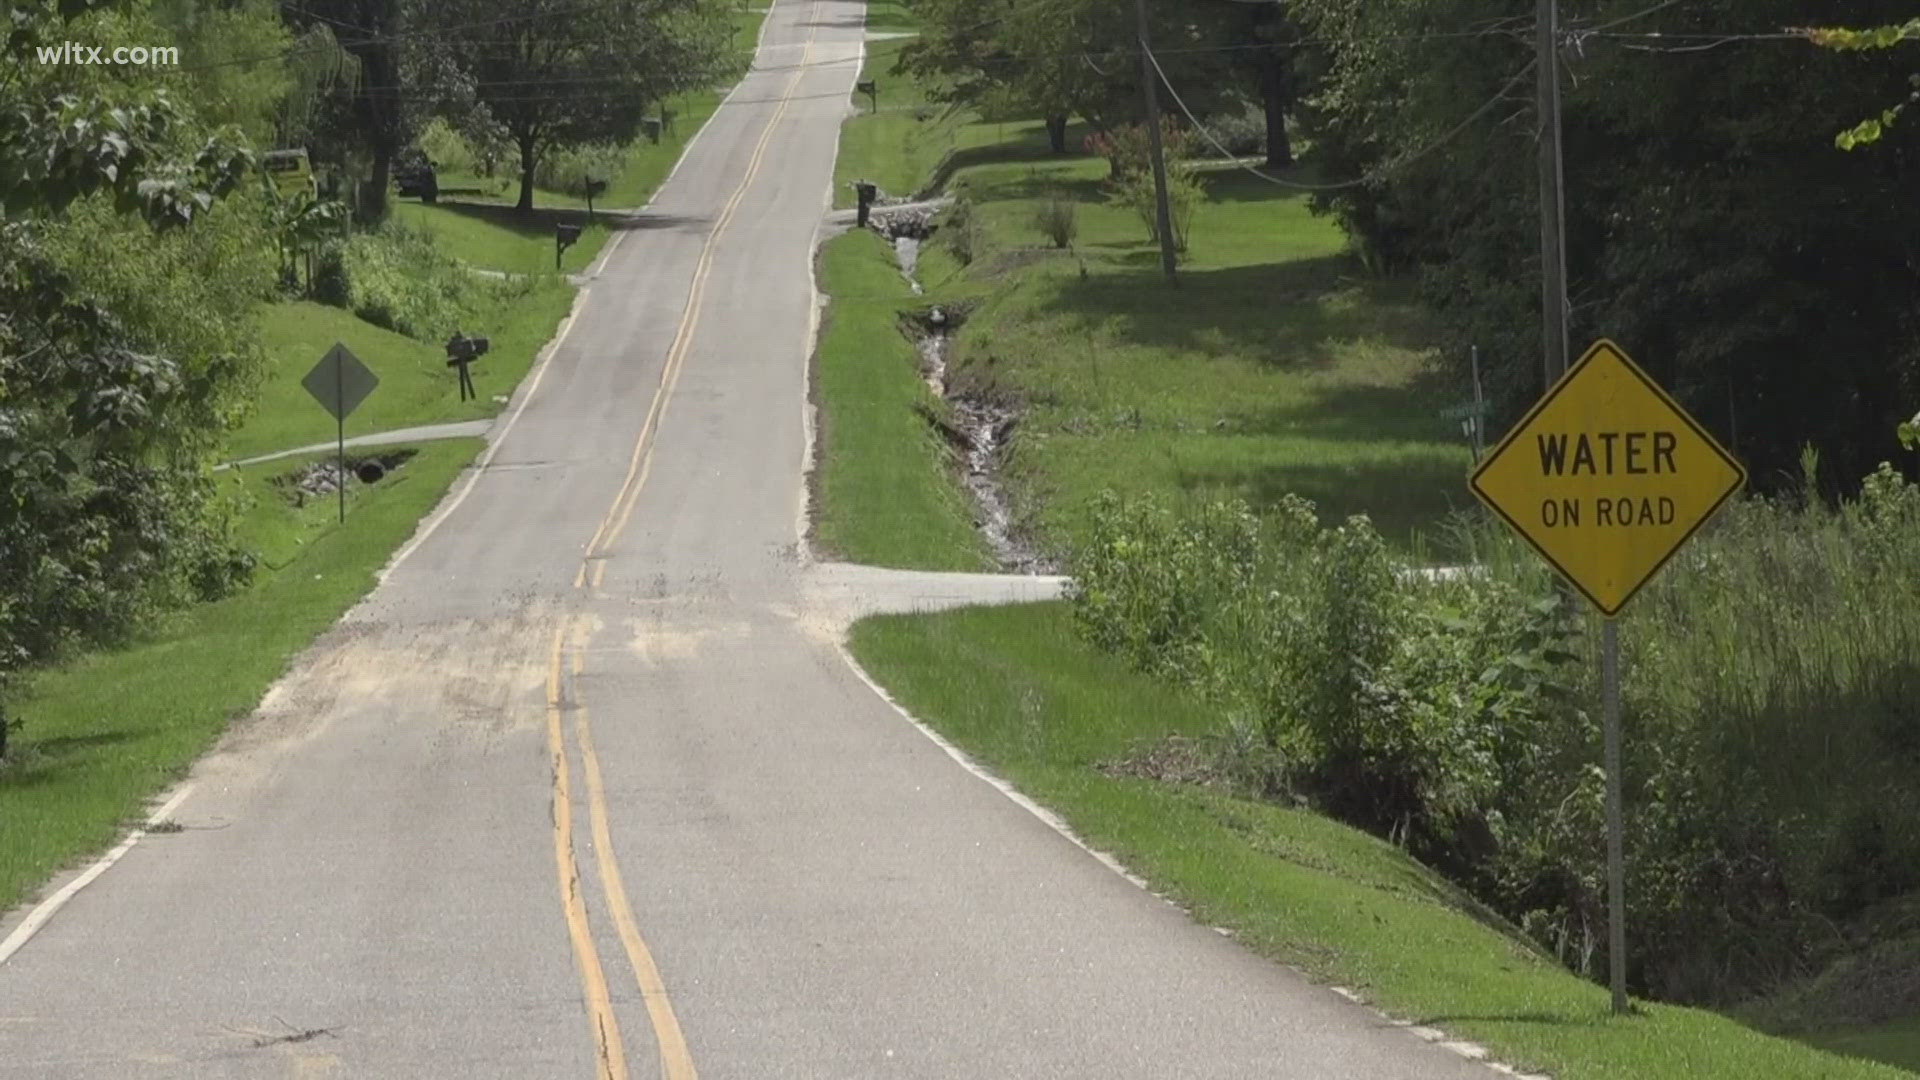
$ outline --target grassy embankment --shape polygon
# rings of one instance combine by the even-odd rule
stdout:
[[[1484,1043],[1502,1060],[1566,1080],[1889,1078],[1906,1075],[1886,1065],[1844,1058],[1763,1034],[1707,1011],[1652,1004],[1636,1017],[1612,1017],[1606,991],[1545,960],[1442,880],[1393,846],[1315,814],[1229,796],[1215,789],[1114,774],[1110,766],[1173,733],[1202,738],[1218,728],[1215,719],[1192,701],[1082,643],[1063,604],[867,620],[854,628],[851,647],[864,666],[912,711],[1023,791],[1061,814],[1091,844],[1112,854],[1207,924],[1227,927],[1252,950],[1298,966],[1317,979],[1357,989],[1388,1011]]]
[[[1348,259],[1342,236],[1298,197],[1240,174],[1211,175],[1178,292],[1160,283],[1139,221],[1098,196],[1104,162],[1046,155],[1037,126],[920,122],[908,108],[848,123],[838,175],[873,179],[895,194],[919,191],[937,170],[972,198],[981,229],[968,267],[936,247],[921,262],[928,297],[891,294],[896,308],[962,303],[974,309],[959,342],[957,379],[1025,405],[1010,477],[1029,522],[1048,540],[1068,543],[1084,528],[1087,499],[1103,487],[1171,496],[1240,495],[1260,505],[1292,490],[1316,499],[1328,515],[1365,512],[1403,546],[1444,511],[1464,504],[1465,447],[1435,412],[1462,396],[1429,376],[1420,313],[1400,285],[1370,280]],[[1765,1035],[1708,1011],[1656,1005],[1629,1019],[1609,1016],[1605,991],[1547,961],[1449,885],[1390,845],[1314,814],[1236,798],[1212,789],[1116,775],[1109,767],[1145,743],[1215,731],[1218,722],[1190,700],[1080,642],[1063,605],[868,620],[853,630],[853,652],[906,706],[1210,923],[1230,927],[1251,948],[1362,992],[1389,1010],[1486,1043],[1503,1059],[1568,1078],[1717,1077],[1894,1077],[1896,1070]],[[897,471],[903,448],[926,436],[903,418],[918,402],[912,352],[881,343],[895,321],[884,309],[863,314],[865,348],[822,347],[820,385],[827,460],[850,472],[897,468],[890,485],[824,485],[823,520],[873,523],[863,548],[904,566],[933,561],[921,537],[950,535],[952,478],[928,467]],[[854,309],[846,280],[875,280],[892,265],[883,246],[854,236],[827,248],[835,311]],[[1044,250],[1031,220],[1035,200],[1052,192],[1077,202],[1079,236],[1072,254]],[[1893,1057],[1913,1028],[1825,1039],[1832,1050]],[[925,98],[888,77],[884,48],[868,64],[899,105]],[[865,424],[870,441],[836,433]],[[835,381],[836,365],[863,375]],[[890,404],[872,386],[895,385]]]
[[[8,761],[0,766],[0,911],[9,908],[61,867],[110,843],[147,801],[210,747],[230,720],[247,712],[290,661],[372,587],[374,575],[477,451],[480,440],[467,439],[382,449],[418,453],[378,485],[350,485],[348,525],[338,528],[332,497],[290,502],[274,481],[307,465],[309,459],[286,459],[221,474],[220,483],[241,508],[236,536],[261,561],[252,585],[230,598],[175,614],[124,648],[93,652],[29,680],[14,709],[21,726]],[[335,340],[345,342],[382,380],[349,424],[350,433],[490,415],[499,408],[490,396],[508,393],[528,369],[571,302],[572,290],[558,280],[529,290],[505,308],[488,358],[476,371],[481,399],[460,404],[440,349],[373,326],[342,310],[305,302],[263,305],[260,320],[271,363],[254,417],[229,440],[233,458],[328,440],[335,423],[306,393],[299,381]]]
[[[832,403],[821,415],[820,457],[814,476],[815,541],[826,551],[854,561],[922,569],[978,571],[991,568],[982,540],[973,527],[966,493],[950,480],[953,453],[923,418],[922,410],[938,412],[942,404],[917,374],[917,351],[898,326],[901,309],[913,306],[915,299],[880,236],[859,230],[828,241],[820,255],[820,287],[833,299],[821,330],[815,374],[817,400]]]
[[[244,715],[297,654],[369,589],[376,573],[479,447],[478,439],[430,444],[382,484],[354,491],[348,527],[335,529],[332,499],[313,500],[298,511],[273,489],[270,477],[301,464],[295,460],[233,478],[255,500],[242,525],[242,536],[266,561],[250,587],[233,597],[186,611],[127,648],[94,653],[32,679],[18,704],[18,750],[0,770],[0,911],[26,898],[39,883],[77,858],[109,845],[152,795],[181,776],[188,765],[208,749],[233,717]]]

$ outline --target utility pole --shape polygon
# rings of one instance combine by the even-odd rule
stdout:
[[[1168,281],[1177,284],[1175,240],[1169,201],[1167,173],[1160,115],[1157,97],[1157,72],[1151,53],[1146,0],[1136,0],[1138,44],[1141,53],[1140,64],[1156,193],[1156,219],[1159,236],[1163,271]]]
[[[1561,103],[1558,64],[1558,0],[1537,0],[1537,58],[1539,133],[1538,159],[1541,227],[1543,330],[1546,387],[1552,387],[1568,369],[1569,357],[1566,270],[1564,188]]]

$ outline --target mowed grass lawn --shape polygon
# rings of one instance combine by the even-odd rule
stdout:
[[[901,50],[911,41],[907,37],[870,41],[859,81],[874,80],[878,87],[878,110],[865,94],[854,93],[852,101],[858,112],[842,128],[833,195],[834,206],[843,208],[855,205],[854,180],[874,182],[885,196],[904,198],[924,193],[957,168],[964,168],[977,152],[1000,141],[1016,126],[974,123],[969,115],[930,100],[925,84],[894,72]],[[879,0],[868,5],[868,31],[876,33],[913,33],[911,18],[901,0]]]
[[[909,710],[1064,819],[1096,848],[1108,851],[1204,924],[1226,927],[1255,952],[1295,965],[1315,978],[1355,989],[1390,1013],[1486,1044],[1503,1061],[1565,1080],[1889,1080],[1908,1075],[1890,1066],[1836,1055],[1766,1035],[1707,1011],[1645,1004],[1641,1016],[1613,1017],[1606,989],[1568,974],[1451,886],[1392,845],[1312,813],[1239,798],[1218,787],[1168,784],[1110,768],[1175,735],[1203,740],[1218,729],[1217,718],[1174,689],[1132,671],[1080,640],[1064,603],[870,619],[854,626],[850,645],[858,660]],[[1877,1038],[1913,1038],[1912,1026]]]
[[[946,408],[921,379],[917,350],[901,329],[901,313],[917,303],[885,242],[871,231],[854,231],[830,240],[819,253],[821,287],[831,299],[817,347],[814,379],[817,398],[832,405],[818,413],[820,458],[812,475],[815,540],[827,554],[854,561],[903,568],[972,571],[991,569],[967,496],[952,479],[955,453],[923,415]]]
[[[1305,197],[1224,165],[1205,166],[1206,201],[1197,209],[1178,288],[1165,283],[1141,218],[1105,198],[1105,159],[1049,152],[1040,123],[916,122],[907,103],[888,113],[853,118],[843,127],[840,175],[873,177],[892,190],[915,190],[935,168],[952,173],[949,191],[968,200],[980,225],[970,265],[961,266],[939,238],[923,252],[919,275],[929,294],[913,303],[971,311],[954,349],[952,385],[1018,401],[1024,412],[1005,471],[1022,522],[1043,546],[1062,552],[1084,535],[1099,492],[1154,493],[1173,499],[1237,497],[1263,507],[1290,493],[1312,498],[1331,519],[1364,512],[1402,550],[1418,550],[1422,533],[1449,512],[1473,505],[1464,481],[1471,457],[1457,427],[1437,415],[1470,395],[1439,376],[1427,323],[1408,284],[1364,273],[1336,222],[1312,213]],[[1072,202],[1079,232],[1071,250],[1056,250],[1034,223],[1035,208],[1048,197]],[[883,43],[869,57],[869,75],[890,65]],[[897,97],[923,100],[912,82],[894,81]],[[829,419],[841,407],[830,387],[823,398]],[[925,534],[938,528],[931,522],[903,528]],[[1068,146],[1082,145],[1086,132],[1074,128]]]
[[[252,416],[229,440],[228,457],[238,459],[329,441],[336,437],[336,421],[306,391],[301,380],[336,342],[346,345],[381,381],[346,422],[348,436],[432,423],[487,418],[503,407],[493,399],[510,395],[572,305],[575,290],[555,278],[535,284],[493,313],[493,320],[464,328],[467,333],[490,336],[491,351],[472,367],[478,398],[460,402],[456,372],[446,366],[444,349],[366,323],[341,309],[301,300],[263,305],[258,314],[271,364]]]
[[[1103,159],[1049,160],[1036,127],[997,147],[1014,161],[970,167],[957,177],[983,224],[984,252],[942,290],[985,295],[960,337],[955,378],[1023,402],[1025,413],[1011,468],[1023,509],[1044,538],[1068,543],[1084,534],[1091,498],[1103,489],[1189,498],[1239,497],[1261,507],[1291,492],[1312,499],[1332,518],[1364,513],[1401,546],[1446,512],[1472,504],[1464,482],[1471,457],[1458,431],[1436,414],[1465,395],[1436,375],[1426,321],[1405,284],[1364,274],[1334,221],[1311,214],[1305,198],[1228,167],[1209,167],[1178,286],[1166,283],[1140,217],[1103,198]],[[1053,250],[1032,220],[1036,201],[1049,196],[1073,201],[1080,233],[1072,251]]]
[[[332,499],[312,500],[297,510],[274,489],[271,478],[300,468],[299,459],[222,474],[221,484],[253,504],[243,517],[241,538],[266,560],[251,587],[229,599],[189,609],[126,648],[95,652],[29,679],[13,710],[20,726],[0,773],[0,912],[27,898],[40,883],[86,853],[101,850],[139,817],[148,798],[186,772],[234,718],[247,714],[295,656],[373,586],[375,574],[481,446],[479,439],[422,444],[416,456],[378,485],[353,487],[347,527],[337,527]]]

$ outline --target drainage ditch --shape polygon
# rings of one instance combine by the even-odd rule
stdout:
[[[976,526],[1001,567],[1008,572],[1035,574],[1055,572],[1054,564],[1037,550],[1018,523],[1004,483],[1003,471],[1011,439],[1019,423],[1019,410],[1010,402],[998,396],[950,386],[949,359],[953,339],[964,319],[964,313],[935,307],[902,318],[902,328],[915,342],[921,358],[921,375],[931,390],[949,405],[948,417],[926,409],[922,415],[959,453],[964,464],[961,477],[974,502]],[[868,226],[892,243],[902,272],[917,296],[924,292],[916,274],[920,249],[937,230],[931,209],[917,208],[893,210],[877,209]]]
[[[335,493],[343,479],[336,460],[329,458],[313,462],[273,478],[271,482],[287,500],[297,507],[304,507],[310,499]],[[347,472],[346,482],[370,485],[382,481],[389,474],[405,465],[417,452],[411,448],[373,454],[348,456],[345,461]]]

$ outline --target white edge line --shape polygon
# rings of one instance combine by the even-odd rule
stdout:
[[[1135,886],[1191,916],[1184,907],[1153,889],[1150,883],[1121,864],[1116,858],[1087,844],[1060,817],[1017,790],[1011,783],[987,770],[949,740],[901,706],[853,657],[843,638],[835,640],[835,648],[854,674],[878,697],[970,774],[990,785],[1094,859]],[[1393,1018],[1347,987],[1332,986],[1327,989],[1348,1002],[1367,1011],[1388,1024],[1488,1068],[1492,1072],[1525,1080],[1552,1080],[1546,1075],[1525,1073],[1493,1060],[1486,1048],[1470,1041],[1450,1039],[1440,1030]],[[1236,935],[1222,927],[1212,928],[1231,939]]]
[[[874,694],[969,773],[988,784],[1118,876],[1152,896],[1179,907],[1111,855],[1090,846],[1058,816],[973,760],[968,754],[904,708],[854,658],[843,639],[835,639],[835,649],[849,668]],[[813,554],[807,541],[807,517],[810,499],[807,478],[815,467],[813,409],[811,401],[812,359],[817,343],[825,297],[819,291],[816,268],[823,215],[814,230],[807,263],[813,298],[804,364],[805,372],[801,407],[804,439],[803,464],[797,532],[802,559],[811,563]],[[1397,1021],[1345,987],[1330,987],[1336,995],[1394,1025],[1409,1028],[1426,1041],[1441,1045],[1465,1058],[1487,1065],[1494,1073],[1518,1077],[1522,1080],[1550,1080],[1546,1077],[1519,1073],[1511,1067],[1491,1060],[1485,1048],[1465,1041],[1447,1040],[1437,1030],[1428,1038],[1427,1029],[1413,1028],[1406,1021]],[[866,39],[860,40],[856,75],[865,65]],[[824,199],[826,213],[831,214],[833,191],[830,183]],[[1214,930],[1232,939],[1233,932],[1216,926]],[[834,157],[837,164],[838,140]]]
[[[469,469],[460,489],[440,506],[376,576],[376,583],[384,583],[390,574],[418,549],[467,498],[498,452],[511,430],[534,396],[552,360],[578,321],[578,317],[591,291],[590,287],[582,287],[575,296],[574,302],[559,331],[544,347],[532,375],[507,418],[498,429],[488,433],[486,449],[478,461]]]
[[[84,871],[37,905],[0,944],[0,966],[4,964],[50,921],[69,900],[123,857],[154,826],[167,819],[193,791],[193,784],[189,782],[180,786],[166,801],[149,815],[143,827],[135,829]]]
[[[1154,891],[1146,880],[1130,871],[1114,857],[1087,844],[1059,817],[1019,791],[1010,783],[987,770],[945,737],[902,707],[855,659],[842,640],[835,640],[835,646],[845,663],[870,690],[968,772],[990,785],[1110,870],[1144,891],[1169,903],[1173,903]]]
[[[815,459],[816,419],[813,401],[813,362],[819,346],[823,314],[830,299],[820,291],[817,268],[822,246],[821,235],[824,224],[832,212],[834,189],[832,174],[837,167],[840,143],[837,133],[829,166],[829,183],[822,197],[822,215],[816,220],[807,252],[806,264],[810,289],[809,326],[802,358],[802,392],[800,404],[803,440],[801,473],[796,520],[796,548],[802,565],[809,565],[817,560],[809,542],[812,478],[818,463]],[[858,43],[853,82],[864,68],[866,57],[865,38]],[[849,100],[847,110],[853,109]]]
[[[573,328],[591,290],[584,284],[575,295],[574,303],[554,338],[544,347],[533,374],[512,411],[497,430],[488,433],[488,448],[469,473],[460,491],[442,506],[376,577],[381,583],[439,527],[463,502],[534,395],[552,359]],[[31,910],[0,945],[0,966],[5,964],[76,895],[127,854],[153,827],[170,816],[194,790],[192,782],[184,783],[148,817],[143,827],[134,829],[98,860]],[[672,179],[714,119],[747,79],[744,74],[684,147],[679,159],[646,203],[648,208]],[[626,235],[623,230],[609,243],[585,276],[592,278]],[[762,49],[777,1],[768,5],[756,44],[756,54]]]

